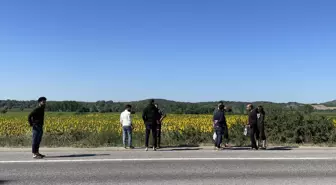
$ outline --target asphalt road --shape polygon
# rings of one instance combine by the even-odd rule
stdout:
[[[0,151],[0,184],[41,184],[45,185],[58,184],[144,184],[148,185],[157,184],[254,184],[262,185],[286,184],[303,184],[308,185],[312,184],[316,185],[321,184],[335,184],[336,180],[336,149],[294,149],[278,148],[277,150],[259,151],[250,151],[238,149],[219,151],[214,151],[209,149],[189,148],[172,148],[155,152],[151,151],[147,152],[140,150],[127,151],[84,149],[79,150],[73,149],[63,149],[59,151],[56,149],[48,150],[44,150],[48,157],[42,160],[33,160],[29,152],[27,151],[6,150]]]

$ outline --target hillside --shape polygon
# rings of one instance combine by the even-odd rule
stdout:
[[[328,107],[336,107],[336,100],[332,100],[334,101],[331,101],[323,103],[323,105],[327,106]]]
[[[136,112],[142,111],[148,103],[148,100],[139,100],[141,101],[123,102],[104,101],[90,102],[66,101],[48,101],[47,111],[74,112],[119,112],[123,110],[126,104],[131,104]],[[156,99],[156,101],[159,105],[165,111],[169,113],[176,113],[180,114],[184,113],[189,114],[205,114],[212,113],[218,102],[219,101],[199,102],[197,103],[183,102],[161,99]],[[20,111],[31,109],[36,106],[36,101],[32,100],[28,101],[4,100],[0,100],[0,107],[7,110],[16,110]],[[252,102],[253,104],[258,105],[262,105],[266,107],[281,108],[292,108],[297,109],[304,106],[304,104],[294,102],[284,103],[277,103],[262,101]],[[223,101],[226,106],[231,107],[234,113],[241,114],[245,112],[246,103],[247,104],[251,102],[227,101]]]

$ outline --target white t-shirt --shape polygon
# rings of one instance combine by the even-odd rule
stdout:
[[[124,126],[131,126],[132,124],[131,113],[127,110],[126,110],[122,112],[120,116],[120,121],[123,127]]]

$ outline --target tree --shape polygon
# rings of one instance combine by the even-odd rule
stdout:
[[[4,107],[3,108],[1,111],[2,114],[6,114],[8,111],[8,107],[6,106]]]

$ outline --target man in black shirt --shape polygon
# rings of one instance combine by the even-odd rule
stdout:
[[[38,159],[45,157],[46,156],[39,153],[39,149],[42,138],[43,132],[44,119],[46,100],[48,100],[44,97],[40,97],[38,100],[38,107],[33,110],[29,115],[28,117],[28,121],[30,125],[32,128],[32,148],[33,158]]]
[[[149,104],[144,110],[142,116],[143,120],[145,124],[146,129],[145,142],[146,151],[148,151],[148,147],[150,131],[152,131],[153,143],[153,151],[156,151],[157,147],[157,126],[161,116],[160,116],[159,112],[154,103],[154,100],[150,100]]]
[[[252,104],[248,104],[247,107],[248,115],[249,113],[248,120],[248,125],[250,128],[250,133],[251,145],[252,149],[258,150],[258,145],[257,147],[256,139],[259,140],[259,136],[258,121],[258,115],[257,117],[258,111],[254,107]]]
[[[218,105],[218,110],[216,111],[215,112],[213,116],[214,129],[216,133],[216,135],[215,146],[217,150],[221,149],[222,137],[224,134],[225,143],[225,147],[229,147],[229,144],[228,129],[225,114],[225,107],[223,103],[221,101]]]

